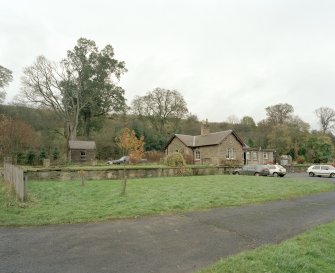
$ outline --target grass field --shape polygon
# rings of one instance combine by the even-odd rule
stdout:
[[[80,186],[80,181],[53,182],[49,181],[28,181],[29,202],[21,204],[12,199],[1,182],[0,184],[0,225],[38,225],[64,223],[88,222],[119,218],[161,214],[186,211],[199,210],[215,207],[228,206],[256,203],[272,200],[288,199],[318,192],[335,190],[335,185],[327,183],[267,177],[252,177],[244,176],[215,175],[211,176],[176,177],[162,178],[138,179],[128,180],[127,192],[126,196],[120,196],[120,181],[87,181],[84,187]]]
[[[202,270],[201,273],[277,273],[294,273],[298,272],[309,273],[335,273],[335,221],[329,224],[322,225],[294,238],[277,245],[267,246],[260,247],[253,251],[247,251],[220,261],[211,267]]]

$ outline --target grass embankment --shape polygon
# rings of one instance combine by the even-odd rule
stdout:
[[[81,182],[77,181],[56,182],[44,181],[28,181],[29,202],[21,204],[14,202],[9,196],[0,182],[0,225],[34,225],[99,221],[109,219],[197,210],[225,206],[235,206],[245,204],[257,203],[272,200],[288,199],[318,192],[334,190],[335,185],[327,183],[267,177],[225,176],[203,176],[136,179],[128,181],[126,196],[120,196],[120,183],[116,181],[87,181],[84,187],[80,186]]]
[[[252,251],[247,251],[220,261],[211,267],[202,270],[198,273],[271,273],[291,273],[295,272],[312,273],[333,273],[335,270],[335,221],[329,224],[322,225],[294,238],[284,242],[278,245],[264,246]]]

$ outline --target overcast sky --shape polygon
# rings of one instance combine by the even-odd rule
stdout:
[[[335,1],[331,0],[229,0],[143,0],[91,0],[59,0],[55,1],[39,0],[0,0],[0,65],[8,68],[13,71],[14,81],[7,90],[7,103],[19,92],[23,67],[33,64],[37,56],[42,55],[53,61],[59,61],[66,56],[66,51],[74,47],[78,38],[82,37],[94,40],[101,50],[107,43],[113,46],[118,60],[125,61],[128,71],[121,79],[120,84],[126,91],[126,96],[129,106],[135,95],[143,95],[157,87],[169,89],[176,89],[182,93],[190,111],[202,120],[207,118],[212,122],[226,121],[229,116],[234,115],[240,118],[247,115],[253,117],[257,122],[265,118],[265,107],[279,103],[289,103],[294,107],[295,113],[315,128],[318,126],[314,110],[325,106],[335,109]]]

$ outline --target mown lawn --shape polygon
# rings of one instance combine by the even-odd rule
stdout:
[[[211,267],[202,270],[198,273],[275,273],[294,273],[298,272],[309,273],[331,273],[335,272],[335,221],[329,224],[322,225],[294,238],[284,242],[278,245],[264,246],[252,251],[247,251],[220,261]]]
[[[80,181],[53,182],[49,181],[28,181],[29,202],[21,204],[10,198],[2,183],[0,183],[0,225],[35,225],[99,221],[109,219],[161,214],[186,211],[199,210],[215,207],[228,206],[256,203],[272,200],[288,199],[318,192],[334,190],[335,184],[289,179],[283,178],[218,175],[214,176],[203,176],[137,179],[128,181],[126,196],[120,196],[120,181],[86,181],[86,185],[82,187]]]

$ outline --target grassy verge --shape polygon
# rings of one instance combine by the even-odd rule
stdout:
[[[327,273],[333,273],[335,268],[335,221],[329,224],[322,225],[294,238],[277,245],[266,246],[258,248],[253,251],[247,251],[223,260],[210,267],[199,272],[204,273],[260,273],[265,272],[270,273],[290,273],[295,272],[314,273],[318,272]]]
[[[126,196],[120,196],[120,181],[87,181],[84,187],[80,186],[80,181],[53,182],[33,181],[28,182],[29,201],[23,205],[11,201],[2,184],[0,190],[0,225],[36,225],[60,223],[70,223],[96,221],[119,218],[197,210],[225,206],[235,206],[245,204],[257,203],[272,200],[288,199],[318,192],[334,190],[335,185],[328,183],[266,177],[258,177],[213,175],[213,176],[177,177],[162,178],[136,179],[128,181],[127,192]]]

